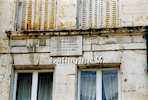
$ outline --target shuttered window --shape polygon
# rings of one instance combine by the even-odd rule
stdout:
[[[55,23],[55,0],[19,0],[18,15],[17,30],[45,30],[54,29]]]
[[[115,27],[119,26],[119,1],[117,0],[80,0],[79,5],[79,24],[78,22],[79,28],[100,28],[111,27]]]

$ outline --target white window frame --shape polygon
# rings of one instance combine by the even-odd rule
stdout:
[[[18,73],[32,73],[32,83],[31,96],[31,100],[37,100],[37,96],[38,82],[38,73],[42,72],[40,73],[44,72],[43,73],[49,72],[53,72],[53,85],[52,96],[53,98],[54,92],[54,70],[16,70],[14,76],[14,83],[13,96],[13,100],[17,100],[16,99],[17,85]]]
[[[120,72],[119,68],[111,68],[105,69],[106,68],[102,69],[79,69],[78,72],[78,98],[77,96],[78,100],[80,100],[80,86],[81,82],[80,84],[81,80],[81,72],[95,71],[96,73],[96,100],[102,100],[102,71],[118,71],[118,100],[121,100],[121,87],[120,76]]]

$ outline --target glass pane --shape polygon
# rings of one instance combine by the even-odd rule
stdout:
[[[118,100],[118,71],[103,71],[102,74],[102,86],[103,84],[102,89],[102,100]]]
[[[18,76],[17,85],[17,89],[16,100],[31,100],[31,95],[32,81],[32,73],[19,73]]]
[[[81,77],[80,92],[80,100],[96,100],[96,72],[81,72]]]
[[[39,73],[38,76],[38,100],[52,100],[52,96],[53,84],[53,73]]]

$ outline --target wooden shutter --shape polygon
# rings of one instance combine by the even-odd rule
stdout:
[[[106,16],[105,23],[106,27],[110,27],[110,22],[111,14],[110,16],[111,7],[110,9],[111,5],[110,2],[112,1],[110,0],[106,0]]]
[[[100,0],[100,17],[99,22],[100,20],[100,25],[101,29],[103,27],[105,27],[105,23],[106,15],[105,17],[106,13],[106,0]]]
[[[54,29],[55,17],[55,0],[51,0],[50,3],[51,3],[50,6],[51,4],[50,8],[51,6],[50,11],[50,16],[49,19],[50,17],[49,25],[49,29]]]
[[[27,28],[27,20],[26,22],[27,14],[27,10],[28,4],[28,0],[23,0],[22,3],[22,12],[21,25],[21,30],[26,30]]]
[[[98,10],[100,10],[99,5],[99,0],[95,0],[95,6],[93,7],[95,7],[94,20],[94,28],[98,28],[100,24],[99,21],[100,16],[99,15],[100,11]]]
[[[118,10],[117,9],[118,1],[117,0],[113,0],[112,3],[112,23],[111,21],[112,27],[116,27],[117,25],[118,18],[116,17],[118,16],[117,12]],[[118,7],[118,9],[119,9],[119,8]]]
[[[80,20],[79,24],[79,28],[95,28],[96,25],[96,28],[98,24],[97,21],[98,23],[98,18],[99,4],[98,0],[81,0],[80,5],[82,7],[79,7],[80,9],[79,15],[80,14],[79,22]]]
[[[117,9],[118,1],[116,0],[81,0],[79,6],[80,6],[79,9],[80,9],[79,12],[79,28],[94,28],[111,27],[116,27],[117,25],[118,20],[117,15],[118,17],[118,11],[116,11],[120,8]]]
[[[32,0],[29,0],[28,3],[28,10],[27,23],[27,28],[28,30],[32,30],[32,7],[33,3],[32,5]]]
[[[86,28],[87,24],[87,6],[86,8],[87,2],[89,0],[83,0],[82,3],[82,8],[83,6],[82,11],[82,28]]]
[[[92,28],[93,26],[93,21],[92,23],[93,15],[93,2],[92,1],[94,0],[89,0],[89,27]]]
[[[32,11],[34,11],[33,24],[33,29],[36,30],[38,29],[38,14],[39,10],[38,7],[39,3],[38,0],[34,0],[34,4],[33,2],[34,6],[34,10]]]
[[[20,30],[45,30],[54,29],[55,19],[54,21],[55,13],[55,0],[19,0],[20,4],[19,6],[18,19],[17,29]]]

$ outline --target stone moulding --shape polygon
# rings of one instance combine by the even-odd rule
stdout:
[[[78,68],[81,69],[94,69],[107,68],[120,68],[121,63],[98,63],[100,64],[97,63],[95,64],[77,64]]]
[[[13,68],[16,70],[29,70],[27,69],[32,70],[41,70],[50,69],[54,69],[56,65],[55,64],[52,64],[48,65],[13,65]]]
[[[104,28],[92,29],[94,28],[86,29],[71,29],[71,30],[69,29],[65,30],[67,29],[63,30],[39,30],[41,31],[32,30],[16,31],[12,31],[8,30],[4,32],[7,34],[8,38],[16,39],[20,39],[35,38],[48,38],[52,36],[64,36],[79,35],[95,35],[110,34],[118,34],[116,33],[122,34],[120,33],[126,34],[130,34],[135,33],[133,34],[140,33],[144,33],[148,32],[148,26],[135,26],[131,27],[124,27],[108,28]]]

